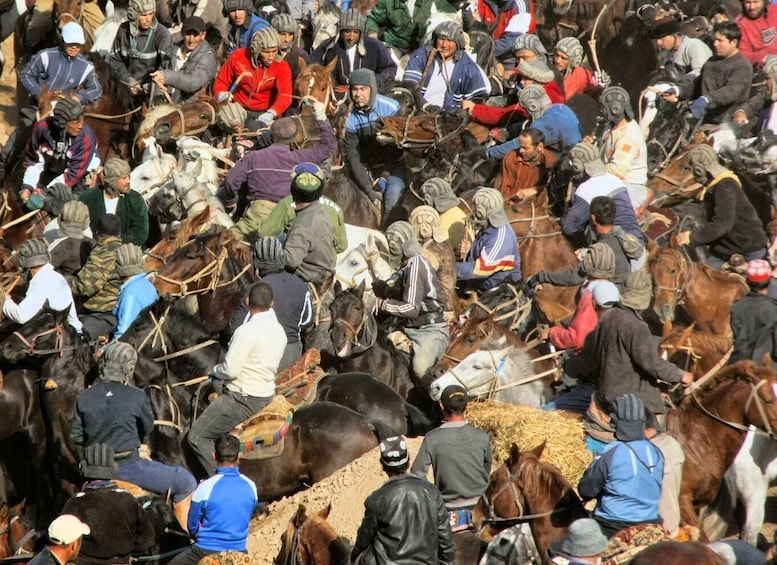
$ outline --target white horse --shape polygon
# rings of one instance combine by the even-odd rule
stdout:
[[[94,36],[94,41],[90,52],[99,55],[106,60],[111,52],[114,40],[121,24],[127,20],[126,13],[126,9],[115,10],[111,15],[106,13],[106,18],[102,24],[95,30]]]
[[[471,396],[488,396],[493,393],[492,399],[522,406],[539,408],[547,402],[547,391],[539,376],[535,374],[535,369],[531,358],[525,350],[508,344],[505,335],[494,340],[481,343],[481,349],[470,354],[456,366],[432,382],[429,392],[432,400],[438,401],[444,389],[451,385],[459,385],[465,388]]]
[[[141,163],[134,168],[130,175],[131,181],[130,185],[131,189],[141,194],[148,204],[151,199],[159,188],[172,179],[172,172],[177,168],[177,161],[174,156],[163,152],[161,147],[156,144],[155,138],[150,137],[144,151]]]
[[[384,235],[380,232],[346,224],[349,246],[346,250],[337,256],[335,278],[343,287],[352,288],[358,287],[360,283],[365,283],[364,302],[366,307],[371,310],[374,308],[376,300],[370,284],[375,280],[386,280],[393,274],[394,270],[388,262],[388,247]]]

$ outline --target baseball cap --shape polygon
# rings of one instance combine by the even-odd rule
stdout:
[[[764,260],[761,259],[749,261],[747,265],[746,276],[747,280],[754,283],[764,283],[771,277],[772,269],[769,263]]]
[[[78,44],[83,45],[85,42],[85,37],[83,29],[77,22],[70,22],[61,28],[61,36],[64,43],[69,44]]]
[[[381,453],[380,458],[381,463],[385,468],[392,469],[401,468],[406,466],[409,460],[406,442],[404,437],[400,435],[386,438],[379,443]]]
[[[198,34],[206,30],[206,24],[203,19],[197,16],[191,16],[186,18],[183,22],[182,27],[183,32],[185,33],[190,31],[194,31]]]
[[[50,525],[48,529],[48,537],[52,544],[59,545],[67,545],[75,541],[82,536],[90,534],[91,530],[88,526],[75,516],[70,514],[63,514],[55,519]]]
[[[616,285],[609,281],[597,281],[592,290],[592,296],[595,303],[601,307],[609,307],[620,300],[620,293]]]
[[[468,400],[468,395],[466,389],[458,385],[448,385],[442,392],[440,402],[446,407],[450,407],[452,406],[458,409],[461,406],[466,404]]]

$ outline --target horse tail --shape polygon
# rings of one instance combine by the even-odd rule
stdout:
[[[420,435],[424,435],[434,427],[432,423],[424,412],[412,404],[405,402],[405,413],[407,421],[407,435],[411,437],[416,437]]]

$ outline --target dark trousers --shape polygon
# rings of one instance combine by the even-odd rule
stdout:
[[[201,559],[209,555],[219,553],[221,551],[205,549],[193,544],[181,553],[180,553],[171,560],[167,565],[197,565]]]

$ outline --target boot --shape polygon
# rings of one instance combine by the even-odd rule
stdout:
[[[188,533],[188,516],[193,496],[193,493],[184,499],[176,503],[173,503],[173,513],[180,526],[184,532]]]

